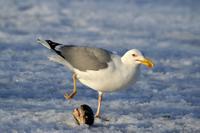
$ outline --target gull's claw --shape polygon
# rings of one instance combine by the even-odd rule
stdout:
[[[69,96],[66,92],[64,95],[65,99],[69,100],[73,98],[76,94],[78,92],[72,92]]]
[[[95,114],[96,119],[97,118],[100,118],[100,115]]]
[[[68,95],[66,92],[64,95],[65,99],[69,100],[73,98],[76,94],[77,93],[76,82],[76,74],[72,74],[74,75],[72,76],[74,85],[73,92]]]
[[[95,115],[95,118],[99,119],[103,121],[111,121],[107,118],[104,118],[99,115]]]

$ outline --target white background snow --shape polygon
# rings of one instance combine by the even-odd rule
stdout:
[[[200,133],[200,20],[200,0],[124,0],[103,0],[99,1],[85,0],[12,0],[0,0],[0,133],[36,133],[89,132],[122,133],[126,132],[135,133],[133,132],[142,133],[149,132],[158,133]],[[96,119],[94,127],[78,126],[74,123],[71,113],[74,108],[82,104],[86,104],[90,105],[95,113],[97,105],[97,93],[81,84],[78,84],[78,93],[76,97],[69,102],[64,99],[63,94],[71,91],[72,87],[71,75],[64,66],[49,61],[46,56],[54,54],[47,49],[35,42],[38,37],[46,39],[51,39],[58,42],[68,44],[74,44],[105,48],[121,55],[128,49],[134,48],[138,48],[148,57],[152,58],[156,65],[152,71],[142,66],[142,75],[139,81],[135,85],[131,86],[126,90],[109,94],[105,94],[102,109],[103,116],[111,120],[107,122]]]

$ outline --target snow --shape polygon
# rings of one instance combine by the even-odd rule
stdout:
[[[176,0],[172,1],[158,0],[141,1],[139,0],[126,0],[122,1],[118,0],[103,0],[99,1],[85,0],[80,1],[70,0],[48,0],[10,1],[0,0],[0,111],[0,133],[51,133],[74,132],[99,132],[112,133],[137,132],[144,133],[148,132],[161,133],[178,132],[196,133],[200,132],[200,63],[200,7],[199,9],[200,1],[196,0]],[[97,93],[79,83],[77,96],[72,101],[66,101],[63,96],[64,93],[71,91],[73,86],[70,73],[61,65],[49,61],[47,56],[53,53],[35,42],[38,37],[54,40],[63,43],[83,45],[105,48],[121,55],[128,49],[133,48],[138,48],[148,57],[152,58],[155,62],[156,66],[153,70],[149,70],[142,66],[142,74],[140,80],[134,85],[125,90],[113,93],[105,94],[102,107],[103,116],[111,119],[108,121],[96,120],[94,126],[90,127],[85,125],[81,126],[76,125],[71,114],[72,110],[82,104],[89,104],[95,112],[97,105]]]

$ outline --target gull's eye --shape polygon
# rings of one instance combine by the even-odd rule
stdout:
[[[136,54],[132,54],[133,58],[134,57],[138,56]]]

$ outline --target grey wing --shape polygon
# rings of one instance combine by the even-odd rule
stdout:
[[[111,61],[111,55],[112,53],[106,50],[98,48],[81,47],[77,46],[63,46],[59,48],[60,53],[59,54],[69,63],[75,68],[81,70],[79,71],[93,70],[97,70],[106,68],[108,66],[108,62]]]

